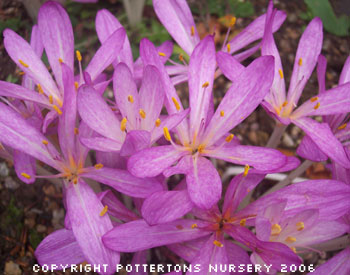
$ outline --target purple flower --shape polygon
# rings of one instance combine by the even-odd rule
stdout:
[[[278,151],[259,147],[238,145],[237,141],[229,131],[245,119],[259,104],[269,90],[273,76],[273,59],[269,57],[263,57],[256,60],[247,68],[242,70],[241,77],[230,87],[214,114],[212,94],[213,80],[216,65],[214,41],[212,36],[207,36],[196,47],[191,56],[189,67],[189,88],[190,118],[180,123],[176,128],[177,138],[173,141],[168,128],[163,128],[165,137],[172,145],[154,147],[143,150],[133,155],[128,162],[128,168],[131,173],[140,177],[152,177],[164,172],[165,177],[179,173],[186,174],[186,180],[191,200],[199,207],[208,209],[218,202],[221,195],[221,180],[212,163],[204,157],[211,157],[246,166],[247,172],[250,165],[259,170],[265,171],[277,169],[285,164],[287,158]],[[183,108],[169,77],[159,59],[158,53],[152,44],[147,40],[141,40],[141,54],[144,64],[151,64],[157,66],[166,89],[166,95],[165,104],[169,113],[174,114],[182,112]],[[170,166],[178,161],[177,165],[173,167]]]

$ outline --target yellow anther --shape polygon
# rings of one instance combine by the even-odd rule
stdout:
[[[48,100],[49,98],[49,103],[52,104],[53,104],[53,96],[51,95],[49,95]]]
[[[78,90],[79,87],[79,83],[76,81],[75,80],[74,85],[76,90]]]
[[[60,108],[55,105],[54,105],[52,106],[54,110],[59,114],[57,115],[62,115],[62,111],[59,109]]]
[[[284,101],[283,105],[282,103],[282,107],[283,107],[287,106],[288,102],[289,101]]]
[[[231,142],[234,137],[234,134],[229,134],[231,135],[228,135],[225,139],[226,142]]]
[[[58,60],[61,65],[63,63],[63,59],[61,58],[58,59]]]
[[[303,222],[299,222],[295,225],[297,226],[297,230],[299,231],[303,230],[305,226]]]
[[[300,66],[301,66],[303,62],[301,57],[300,59],[299,57],[298,64]]]
[[[193,229],[198,227],[199,226],[195,223],[191,225],[192,230]]]
[[[176,98],[172,97],[172,100],[175,106],[177,111],[181,110],[180,109],[180,105],[178,101],[177,102]]]
[[[247,175],[249,171],[250,167],[247,163],[245,166],[243,175],[244,177],[247,176]]]
[[[318,100],[318,99],[317,95],[316,97],[313,97],[309,100],[312,102],[314,102]]]
[[[20,59],[17,61],[23,66],[26,68],[27,68],[30,66],[24,62]]]
[[[218,247],[221,247],[219,248],[223,247],[223,244],[217,240],[214,240],[213,243],[215,245]]]
[[[74,130],[74,134],[77,135],[79,134],[79,129],[75,127]]]
[[[20,76],[24,75],[26,73],[22,71],[18,73]]]
[[[124,117],[121,122],[121,126],[120,127],[121,131],[123,131],[124,132],[126,128],[127,119],[128,118]]]
[[[160,126],[161,122],[162,121],[158,118],[155,123],[155,126],[158,127]]]
[[[226,47],[227,47],[227,52],[229,53],[231,49],[231,47],[229,43],[228,43]]]
[[[158,52],[159,56],[165,57],[166,55],[166,54],[162,52]]]
[[[77,185],[76,184],[78,183],[78,178],[76,177],[72,180],[73,184]]]
[[[128,95],[128,100],[131,104],[132,102],[133,104],[134,100],[132,95]]]
[[[317,103],[314,107],[315,110],[319,108],[320,104],[318,101]]]
[[[108,210],[108,206],[106,204],[103,209],[100,213],[100,215],[101,217],[105,215],[106,214]]]
[[[139,113],[141,117],[141,118],[145,119],[146,118],[146,114],[144,110],[142,108],[141,110],[140,108]]]
[[[82,56],[79,50],[76,50],[76,56],[79,62],[82,61]]]
[[[246,224],[246,219],[241,219],[240,221],[240,225],[243,226],[247,225]]]
[[[44,94],[44,92],[40,84],[37,84],[37,87],[39,94]]]
[[[202,85],[202,88],[205,88],[209,86],[209,82],[208,81],[206,82]]]
[[[283,72],[280,68],[278,71],[281,79],[285,78],[284,77]]]
[[[22,172],[21,175],[22,176],[27,179],[31,179],[31,176],[29,174]]]
[[[297,251],[295,247],[290,247],[291,250],[295,253],[297,253]]]
[[[344,129],[345,127],[346,129],[347,123],[345,123],[341,125],[336,129],[340,130]]]
[[[42,142],[44,145],[48,145],[50,143],[46,140],[42,140]]]
[[[203,153],[203,152],[205,149],[205,145],[201,144],[200,144],[197,149],[199,153]]]
[[[191,26],[191,36],[194,36],[195,34],[195,30],[194,26]]]
[[[171,141],[171,136],[167,127],[164,127],[163,130],[164,136],[167,141]]]
[[[184,62],[184,58],[182,54],[179,54],[179,60],[182,62]]]
[[[271,234],[272,236],[276,236],[279,235],[282,230],[281,226],[278,224],[273,224],[271,227]]]
[[[220,111],[220,116],[223,117],[224,117],[224,113],[225,115],[224,111]]]
[[[232,17],[230,22],[229,26],[232,27],[235,25],[236,21],[236,17]]]
[[[99,169],[100,169],[104,167],[103,164],[99,163],[97,164],[96,165],[95,163],[94,168],[98,170]]]
[[[288,243],[294,243],[296,240],[296,238],[294,237],[289,236],[284,240]]]

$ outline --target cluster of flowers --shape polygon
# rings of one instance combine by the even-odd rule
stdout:
[[[260,271],[273,274],[283,266],[302,265],[301,253],[314,250],[312,245],[341,237],[350,232],[350,124],[346,124],[350,107],[350,57],[346,60],[338,85],[330,90],[325,89],[326,59],[320,54],[322,46],[322,21],[317,17],[309,23],[301,37],[287,95],[281,61],[273,36],[286,18],[285,13],[274,9],[271,0],[266,13],[255,20],[217,52],[212,34],[200,40],[190,9],[185,0],[154,0],[153,5],[159,19],[177,43],[190,56],[188,64],[181,55],[180,64],[170,59],[173,44],[168,41],[157,47],[145,38],[140,42],[140,58],[134,61],[126,32],[116,18],[106,10],[98,11],[96,19],[96,29],[101,46],[84,70],[80,51],[74,52],[74,37],[71,23],[65,9],[57,2],[47,2],[41,8],[29,43],[10,29],[4,31],[4,45],[10,57],[23,72],[22,85],[0,81],[0,156],[13,162],[17,176],[29,185],[39,178],[61,178],[66,212],[65,227],[47,236],[36,249],[35,254],[40,265],[73,265],[83,262],[108,265],[104,274],[113,274],[120,261],[120,252],[133,252],[132,264],[145,264],[148,249],[164,245],[192,265],[200,265],[203,275],[208,273],[207,266],[218,264],[264,264],[273,268]],[[297,151],[299,156],[314,161],[330,160],[334,180],[311,180],[293,184],[262,197],[242,207],[242,202],[269,173],[291,171],[301,164],[297,157],[288,157],[273,148],[242,145],[230,131],[251,114],[260,104],[277,122],[279,127],[293,123],[306,133]],[[345,249],[316,270],[316,274],[349,274],[350,246],[345,240]],[[244,172],[234,177],[223,195],[220,175],[209,157],[244,166]],[[316,65],[320,93],[297,108],[300,96]],[[213,82],[222,73],[233,83],[214,111]],[[188,81],[189,93],[189,107],[184,109],[174,85]],[[36,159],[59,172],[51,175],[37,175]],[[113,188],[96,194],[84,179],[91,179]],[[127,208],[116,196],[117,192],[132,198],[134,209]],[[184,179],[175,186],[168,186],[167,179],[174,174],[185,174]],[[261,55],[246,67],[239,63],[261,49]],[[104,98],[103,93],[112,81],[115,101]],[[112,63],[114,68],[113,78],[109,79],[102,71]],[[95,153],[96,165],[87,165],[90,151]],[[52,74],[40,59],[45,51]],[[322,116],[323,123],[316,122],[311,116]],[[74,74],[75,55],[78,63],[78,75]],[[228,33],[235,23],[233,17]],[[254,41],[260,42],[246,49]],[[164,104],[167,114],[161,112]]]

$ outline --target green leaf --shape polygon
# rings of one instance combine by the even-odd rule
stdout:
[[[337,17],[334,12],[331,5],[328,0],[305,0],[306,4],[311,11],[314,16],[320,17],[323,22],[324,27],[327,31],[339,36],[346,36],[349,34],[350,22],[350,17],[345,15]]]
[[[18,31],[18,30],[22,25],[21,19],[19,18],[11,18],[9,19],[4,21],[0,21],[0,33],[1,33],[7,28],[9,28],[16,32]]]
[[[236,5],[234,10],[233,11],[236,17],[248,17],[254,15],[254,8],[251,2],[238,2]]]

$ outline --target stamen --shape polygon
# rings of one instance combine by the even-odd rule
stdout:
[[[96,165],[95,163],[94,168],[98,170],[99,169],[100,169],[104,167],[103,164],[99,163],[97,164]]]
[[[235,25],[236,21],[236,17],[233,16],[231,19],[229,26],[231,28]]]
[[[42,140],[42,142],[44,145],[48,145],[50,143],[46,140]]]
[[[345,123],[341,125],[336,129],[340,130],[344,129],[345,127],[346,129],[347,123]]]
[[[62,111],[55,105],[52,106],[54,110],[59,114],[57,115],[62,115]]]
[[[76,81],[75,80],[74,85],[76,90],[78,90],[79,87],[79,83]]]
[[[25,72],[21,71],[17,73],[19,74],[18,75],[22,76],[23,74],[24,76]]]
[[[296,238],[294,237],[289,236],[284,240],[288,243],[294,243],[296,240]]]
[[[53,104],[53,96],[51,95],[49,95],[48,99],[49,97],[49,103],[52,104]]]
[[[195,30],[194,26],[191,26],[191,36],[194,36],[195,34]]]
[[[78,128],[74,128],[74,134],[77,135],[79,134],[79,129]]]
[[[271,234],[272,236],[276,236],[279,235],[282,230],[280,225],[278,224],[273,224],[271,227]]]
[[[184,58],[182,54],[179,54],[179,60],[182,62],[184,62]]]
[[[312,102],[314,102],[318,100],[318,99],[317,95],[316,97],[313,97],[309,100]]]
[[[132,95],[128,95],[128,100],[131,104],[132,102],[133,104],[134,100]]]
[[[199,226],[195,223],[191,225],[192,230],[193,229],[198,227]]]
[[[123,131],[124,132],[126,128],[126,125],[127,121],[126,117],[124,117],[121,122],[121,126],[120,127],[121,131]]]
[[[39,94],[44,94],[44,92],[40,84],[37,84],[37,87]]]
[[[165,57],[166,55],[166,54],[162,52],[158,52],[159,56]]]
[[[234,134],[232,134],[228,135],[225,139],[225,141],[229,143],[230,142],[231,142],[234,137]]]
[[[297,253],[297,251],[295,247],[290,247],[291,250],[295,253]]]
[[[283,107],[287,106],[288,102],[289,101],[284,101],[283,105],[282,103],[282,107]]]
[[[79,50],[76,50],[76,55],[77,59],[79,62],[82,61],[82,56]]]
[[[225,115],[224,111],[220,111],[220,116],[223,117],[224,117],[224,113]]]
[[[247,163],[245,166],[243,175],[244,177],[247,176],[247,175],[249,171],[250,167]]]
[[[297,226],[297,230],[299,231],[303,230],[305,226],[303,222],[299,222],[295,225]]]
[[[158,127],[160,126],[161,122],[162,121],[158,118],[155,123],[155,126]]]
[[[63,59],[61,58],[58,59],[58,60],[61,65],[63,63]]]
[[[217,240],[214,240],[213,243],[215,245],[218,247],[221,247],[219,248],[223,247],[223,244]]]
[[[320,104],[319,101],[314,107],[315,110],[319,108]]]
[[[227,52],[230,53],[231,47],[229,43],[225,46],[227,46]]]
[[[302,58],[299,58],[298,65],[301,66],[302,66],[303,60],[302,62]]]
[[[163,130],[164,136],[167,141],[171,141],[171,136],[167,127],[164,127]]]
[[[281,79],[285,78],[284,77],[283,72],[280,68],[279,70],[279,74]]]
[[[243,226],[247,225],[246,224],[246,219],[241,219],[240,221],[240,225]]]
[[[24,62],[20,59],[17,61],[23,66],[26,68],[27,68],[30,66]]]
[[[78,182],[78,180],[76,176],[72,181],[74,182],[72,183],[76,185]]]
[[[208,81],[206,82],[202,85],[202,88],[205,88],[209,86],[209,82]]]
[[[103,209],[100,213],[100,215],[101,217],[105,215],[106,214],[108,210],[108,206],[106,204]]]
[[[203,152],[205,149],[205,145],[201,144],[200,144],[197,149],[199,153],[203,153]]]
[[[180,109],[180,105],[178,101],[177,102],[176,98],[172,97],[172,100],[175,106],[177,111],[181,110]]]
[[[22,172],[21,174],[24,178],[29,179],[31,179],[31,176],[29,174]]]
[[[139,113],[141,117],[141,118],[145,119],[146,118],[146,114],[144,110],[142,108],[141,110],[140,108]]]

